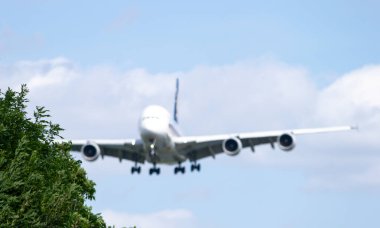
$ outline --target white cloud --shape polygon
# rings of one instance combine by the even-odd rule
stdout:
[[[108,225],[114,225],[117,227],[132,227],[136,226],[138,228],[171,228],[184,227],[182,228],[191,227],[196,227],[195,223],[195,219],[191,211],[183,209],[176,209],[174,210],[164,210],[152,213],[141,214],[122,212],[116,212],[112,210],[107,210],[103,211],[102,215]]]
[[[36,74],[27,84],[31,90],[32,90],[38,87],[56,86],[64,83],[67,81],[67,77],[71,77],[68,71],[63,67],[56,67],[47,73],[43,75],[39,74]]]
[[[380,147],[380,142],[378,138],[380,131],[380,66],[373,65],[360,68],[344,75],[335,82],[322,91],[321,91],[316,108],[316,118],[322,123],[344,122],[349,123],[358,124],[360,128],[358,134],[351,135],[345,139],[340,138],[346,145],[341,147],[340,154],[334,153],[336,163],[339,163],[339,159],[346,160],[347,158],[351,160],[343,169],[340,169],[337,176],[331,175],[325,175],[314,177],[317,181],[313,184],[321,188],[346,189],[366,188],[367,189],[380,189],[380,182],[378,177],[379,171],[380,161],[377,154]]]
[[[327,135],[303,136],[292,155],[278,152],[271,153],[264,147],[258,148],[255,155],[245,151],[238,159],[242,164],[302,168],[311,179],[309,186],[329,186],[331,182],[343,186],[380,186],[376,178],[378,162],[374,158],[379,147],[380,120],[380,66],[367,66],[347,73],[325,88],[318,89],[308,72],[304,68],[291,66],[274,60],[262,59],[237,63],[223,66],[199,66],[188,72],[160,73],[153,74],[143,69],[121,70],[113,66],[96,66],[85,68],[77,66],[65,58],[36,61],[23,61],[10,66],[0,66],[0,83],[2,90],[8,86],[15,88],[21,83],[28,82],[31,89],[30,100],[35,104],[48,106],[57,122],[61,123],[67,130],[64,135],[70,138],[116,138],[138,137],[136,123],[143,106],[154,103],[160,104],[171,110],[174,93],[175,78],[180,76],[180,122],[185,131],[189,134],[229,133],[239,131],[266,130],[287,128],[314,127],[342,124],[360,124],[360,133],[340,133]],[[330,170],[337,175],[325,175],[324,170]],[[123,167],[124,172],[128,172],[127,168]]]
[[[173,101],[175,77],[180,77],[180,122],[186,134],[198,134],[227,133],[242,131],[263,130],[328,126],[338,124],[359,124],[360,132],[347,132],[324,135],[300,136],[295,150],[289,154],[278,150],[272,151],[269,146],[257,147],[254,154],[247,150],[227,164],[251,167],[273,167],[277,169],[294,169],[301,172],[306,178],[304,185],[304,191],[357,191],[379,191],[380,162],[378,158],[380,127],[380,66],[366,66],[343,75],[325,88],[318,89],[308,71],[301,67],[295,67],[276,61],[265,59],[243,62],[222,66],[198,66],[187,72],[151,73],[144,69],[121,70],[117,67],[104,65],[88,67],[81,67],[64,58],[56,58],[37,61],[23,61],[7,66],[0,66],[0,87],[3,91],[7,87],[18,88],[21,83],[28,83],[31,90],[29,97],[33,105],[44,105],[51,110],[55,121],[67,129],[63,134],[68,138],[121,138],[138,137],[136,124],[141,110],[145,106],[153,103],[162,105],[171,110]],[[113,209],[103,210],[102,214],[109,225],[147,227],[196,227],[198,218],[188,209],[163,210],[150,213],[133,213],[114,209],[107,201],[106,206]],[[124,161],[120,166],[116,159],[106,158],[103,162],[86,163],[83,164],[92,179],[106,183],[100,186],[98,200],[102,202],[110,192],[104,189],[110,176],[123,178],[129,175],[131,163]],[[170,193],[176,199],[207,199],[215,193],[211,189],[199,187]],[[129,194],[133,197],[140,188],[133,184],[111,193],[124,197]],[[142,182],[153,181],[146,173],[139,177]],[[172,174],[171,169],[163,167],[163,176]],[[161,185],[160,180],[153,180],[154,184]],[[214,162],[221,162],[231,160],[226,158]],[[205,165],[211,161],[201,161]]]
[[[367,66],[342,76],[342,77],[321,92],[318,104],[317,106],[318,114],[320,118],[329,122],[344,121],[365,121],[364,124],[374,124],[379,125],[380,109],[380,66]]]
[[[60,57],[61,58],[48,59],[36,61],[21,61],[9,66],[0,66],[0,74],[1,76],[0,81],[1,85],[13,88],[18,88],[22,84],[27,84],[30,90],[38,89],[41,90],[48,89],[53,86],[59,85],[60,87],[64,87],[66,83],[75,78],[77,72],[75,71],[74,67],[71,62],[64,58]]]

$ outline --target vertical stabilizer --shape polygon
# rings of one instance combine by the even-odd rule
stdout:
[[[173,117],[175,122],[178,123],[178,101],[179,85],[179,80],[177,77],[176,82],[176,88],[175,95],[174,106],[174,110]]]

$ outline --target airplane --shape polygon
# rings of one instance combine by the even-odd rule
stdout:
[[[138,123],[138,128],[140,135],[140,139],[124,139],[72,140],[72,151],[76,151],[81,153],[83,158],[88,161],[95,161],[99,157],[109,156],[119,158],[120,162],[124,159],[129,160],[135,163],[131,168],[131,175],[135,173],[140,174],[141,170],[140,164],[147,162],[153,165],[149,170],[149,175],[155,174],[160,175],[160,169],[158,164],[177,165],[174,169],[174,174],[180,173],[185,174],[185,167],[181,164],[189,160],[191,164],[191,172],[196,171],[200,171],[201,167],[198,161],[203,158],[212,157],[223,153],[230,156],[237,156],[243,148],[250,148],[254,153],[256,145],[269,144],[274,149],[276,143],[282,151],[289,152],[295,148],[295,136],[306,134],[324,133],[353,130],[358,128],[353,126],[343,126],[318,128],[254,132],[214,135],[198,136],[183,136],[178,129],[178,103],[179,81],[177,77],[176,84],[173,120],[171,120],[170,114],[164,107],[157,105],[151,105],[146,107],[142,113]]]

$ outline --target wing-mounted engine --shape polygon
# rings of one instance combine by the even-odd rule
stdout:
[[[295,146],[295,139],[293,135],[288,133],[284,133],[278,137],[278,144],[279,148],[285,151],[291,151]]]
[[[223,141],[222,147],[224,152],[225,153],[230,156],[236,156],[241,151],[242,147],[242,145],[241,140],[235,137],[231,137],[233,138],[229,138]]]
[[[98,158],[101,153],[100,147],[95,143],[93,142],[88,142],[88,143],[82,146],[81,151],[82,156],[85,160],[90,161],[94,161]]]

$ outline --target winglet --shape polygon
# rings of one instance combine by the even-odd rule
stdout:
[[[173,117],[175,122],[178,123],[178,101],[179,85],[179,78],[177,78],[176,81],[176,89],[175,93],[174,108],[174,112]]]

